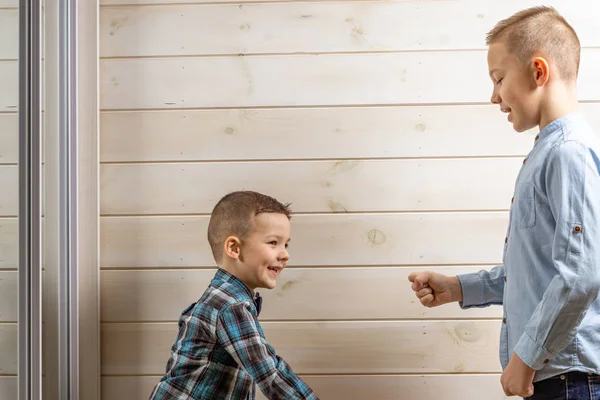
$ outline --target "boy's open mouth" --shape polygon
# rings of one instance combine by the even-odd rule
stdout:
[[[271,272],[275,274],[279,274],[279,272],[283,269],[282,267],[274,266],[269,266],[268,269]]]

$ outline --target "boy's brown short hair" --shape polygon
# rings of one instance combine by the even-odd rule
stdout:
[[[291,219],[291,212],[289,204],[283,204],[272,197],[257,192],[244,190],[230,193],[221,198],[212,211],[208,228],[208,238],[215,261],[219,264],[222,260],[223,246],[225,240],[232,235],[242,239],[252,230],[254,217],[262,213],[278,213],[286,215],[288,219]]]
[[[488,45],[498,42],[503,42],[510,53],[516,56],[523,65],[528,64],[533,56],[545,56],[558,68],[561,78],[566,81],[575,81],[578,75],[580,59],[580,44],[577,34],[571,26],[553,7],[539,6],[522,10],[498,23],[487,35],[486,41]]]

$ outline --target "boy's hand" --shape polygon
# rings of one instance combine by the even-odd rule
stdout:
[[[524,398],[532,396],[534,392],[533,380],[535,375],[535,370],[531,368],[520,359],[518,355],[514,353],[501,377],[501,383],[504,391],[507,396],[519,396]]]
[[[408,280],[413,283],[412,288],[416,295],[420,300],[421,304],[427,307],[436,307],[450,302],[461,301],[463,297],[462,292],[462,288],[458,277],[454,276],[448,276],[434,272],[427,271],[425,272],[414,272],[409,275]]]

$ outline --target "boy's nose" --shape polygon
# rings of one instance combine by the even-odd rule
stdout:
[[[286,248],[281,252],[280,256],[280,260],[287,261],[289,258],[289,254]]]
[[[495,104],[499,104],[501,103],[501,99],[497,92],[494,90],[491,97],[491,103]]]

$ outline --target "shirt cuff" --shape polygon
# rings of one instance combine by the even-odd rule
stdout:
[[[518,341],[514,351],[524,363],[534,370],[541,370],[554,356],[554,355],[535,341],[525,332]]]
[[[481,277],[478,273],[457,275],[462,288],[463,300],[459,302],[459,306],[463,309],[467,309],[473,307],[481,306],[485,301],[484,297],[483,284]]]

